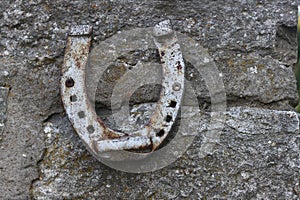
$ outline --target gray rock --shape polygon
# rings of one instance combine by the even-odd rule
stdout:
[[[2,131],[2,138],[0,152],[0,199],[49,199],[53,198],[80,199],[97,199],[128,198],[132,199],[151,198],[163,199],[206,198],[219,198],[276,199],[280,198],[295,199],[299,198],[299,134],[295,117],[289,113],[275,111],[286,109],[291,110],[297,100],[296,87],[292,72],[292,66],[295,61],[296,40],[295,40],[297,1],[277,0],[271,2],[238,0],[229,2],[204,0],[182,1],[161,0],[157,1],[131,0],[52,1],[30,0],[1,1],[0,12],[0,86],[10,88],[7,104],[5,127]],[[95,160],[82,145],[63,112],[59,91],[60,70],[62,65],[67,32],[72,24],[90,24],[94,26],[93,44],[95,45],[122,30],[128,30],[139,27],[151,27],[166,18],[170,18],[173,22],[174,29],[193,38],[206,48],[217,64],[224,77],[229,107],[252,106],[259,109],[246,108],[235,108],[228,113],[228,117],[234,121],[228,121],[213,154],[200,159],[198,153],[203,137],[199,135],[190,149],[183,157],[172,165],[159,171],[147,174],[129,174],[112,170]],[[188,66],[187,80],[191,82],[196,92],[201,107],[209,111],[209,96],[203,81],[197,72],[193,72],[193,66]],[[140,89],[132,98],[132,104],[156,100],[159,89],[151,86]],[[112,84],[108,83],[105,87],[106,91],[99,90],[98,108],[107,107]],[[134,56],[129,54],[118,63],[127,62],[133,66],[143,55]],[[157,54],[145,55],[146,62],[157,62]],[[43,122],[54,129],[45,134]],[[118,70],[108,78],[113,80],[122,73]],[[271,107],[272,111],[262,109]]]
[[[265,130],[271,130],[274,134],[285,133],[297,133],[299,126],[299,120],[296,113],[291,111],[275,111],[262,109],[258,109],[250,108],[252,109],[242,108],[231,108],[227,114],[227,118],[226,125],[242,134],[247,134],[249,135],[254,134],[258,134],[260,135],[265,133]]]
[[[282,4],[279,9],[271,6],[279,5],[275,2],[271,5],[263,5],[263,2],[251,3],[240,2],[233,6],[229,3],[225,6],[221,8],[219,3],[215,2],[193,2],[192,4],[184,2],[178,2],[172,6],[169,5],[170,1],[160,1],[160,4],[155,7],[163,10],[173,20],[175,29],[188,35],[199,41],[201,45],[208,48],[217,63],[222,74],[227,93],[228,100],[231,102],[238,102],[243,105],[247,102],[255,105],[260,104],[272,104],[276,105],[271,109],[288,109],[288,107],[280,105],[280,102],[286,102],[295,105],[298,99],[296,89],[295,80],[292,68],[296,60],[296,46],[295,35],[296,19],[292,17],[296,12],[296,3]],[[187,68],[186,77],[194,87],[198,98],[202,101],[209,102],[209,95],[205,83],[197,71],[192,66],[187,63]],[[97,93],[96,99],[100,105],[109,106],[110,99],[113,86],[118,81],[118,77],[111,76],[115,78],[113,81],[102,80],[99,86],[103,90]],[[132,103],[156,100],[158,99],[158,88],[151,86],[143,87],[132,96]],[[193,17],[188,17],[184,20],[177,20],[174,14],[176,9],[180,9],[180,13],[188,12]],[[134,60],[130,63],[135,65],[137,58],[132,55],[124,55],[123,60],[118,64],[122,66],[129,60]],[[141,57],[146,57],[147,60],[158,60],[157,55],[144,53]],[[289,5],[292,6],[283,12],[279,10]],[[146,93],[148,98],[141,97],[141,92]],[[168,5],[169,10],[162,5]],[[193,9],[190,9],[190,5],[193,5]],[[156,22],[154,16],[153,23]]]
[[[257,101],[266,104],[283,100],[288,100],[294,103],[297,98],[297,94],[295,84],[296,84],[292,67],[287,67],[284,63],[274,60],[269,56],[262,57],[256,53],[253,53],[248,55],[244,55],[240,58],[234,57],[227,61],[226,68],[222,68],[227,71],[226,72],[224,77],[226,88],[227,95],[230,100],[235,98],[239,99],[239,98],[248,100]]]
[[[54,115],[44,126],[44,132],[46,144],[46,151],[43,159],[39,164],[42,176],[33,185],[33,195],[35,199],[107,199],[111,198],[132,199],[145,199],[149,198],[168,199],[226,198],[257,199],[262,198],[275,199],[283,196],[288,199],[296,199],[299,195],[299,169],[300,163],[299,150],[299,121],[298,116],[295,112],[266,110],[266,109],[235,107],[226,112],[225,127],[220,136],[220,140],[215,146],[213,153],[203,158],[199,156],[206,128],[200,130],[192,145],[184,155],[174,163],[164,169],[147,174],[135,175],[113,170],[105,166],[93,158],[87,151],[67,121],[66,115]],[[137,117],[145,119],[149,117],[144,107],[148,104],[143,104],[133,110],[143,112]],[[209,115],[202,113],[204,124],[208,122]]]
[[[0,87],[0,143],[2,139],[2,132],[4,131],[6,119],[7,102],[7,98],[9,90],[9,88],[5,87]]]

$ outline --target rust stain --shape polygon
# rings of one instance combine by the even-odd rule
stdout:
[[[153,152],[151,151],[153,151],[153,146],[152,144],[150,145],[144,145],[137,147],[127,150],[128,151],[138,153],[150,153],[149,151]]]
[[[103,128],[103,135],[104,137],[102,138],[107,139],[116,139],[121,137],[120,135],[109,129],[99,117],[97,117],[97,120],[102,128]]]
[[[182,70],[183,67],[182,66],[179,60],[177,63],[177,68],[179,71]]]

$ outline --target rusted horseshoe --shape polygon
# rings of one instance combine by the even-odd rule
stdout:
[[[170,21],[166,20],[152,28],[152,39],[159,51],[163,70],[162,88],[159,100],[149,123],[142,129],[129,134],[112,130],[104,124],[102,120],[96,114],[88,98],[86,89],[85,72],[89,54],[91,41],[92,27],[87,25],[76,26],[72,27],[67,39],[64,62],[62,69],[63,74],[61,80],[61,94],[63,103],[67,114],[74,128],[89,150],[95,155],[103,152],[119,150],[128,150],[144,148],[150,148],[154,150],[162,143],[167,136],[177,116],[181,103],[184,87],[184,78],[185,66],[177,39],[176,32],[171,29]]]

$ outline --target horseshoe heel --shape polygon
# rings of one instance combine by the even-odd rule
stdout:
[[[83,141],[86,146],[94,155],[99,156],[100,153],[109,151],[128,150],[146,148],[150,148],[154,150],[162,143],[169,133],[176,118],[180,107],[184,88],[184,77],[185,67],[182,55],[175,31],[171,30],[170,21],[167,20],[160,23],[151,29],[152,38],[146,37],[149,44],[148,48],[158,48],[160,55],[163,74],[162,84],[162,88],[159,100],[149,123],[142,129],[129,134],[112,130],[104,124],[102,120],[98,117],[87,96],[85,71],[88,60],[91,42],[92,27],[86,25],[78,26],[74,26],[68,35],[63,67],[62,66],[61,92],[62,100],[69,119],[77,133]],[[138,49],[130,49],[130,44],[126,51],[132,51]]]

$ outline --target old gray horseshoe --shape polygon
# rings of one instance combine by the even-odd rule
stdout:
[[[155,44],[159,51],[162,65],[163,73],[162,88],[159,101],[151,118],[149,123],[144,128],[129,135],[121,132],[115,131],[106,126],[100,118],[96,114],[87,96],[85,81],[85,71],[88,59],[90,49],[92,29],[91,26],[84,25],[72,27],[68,37],[63,67],[62,66],[61,91],[62,100],[69,119],[77,133],[83,141],[86,146],[94,155],[98,155],[103,152],[147,148],[154,150],[162,143],[167,136],[177,116],[181,103],[184,87],[184,78],[185,66],[177,39],[176,33],[171,28],[169,19],[160,23],[153,28],[153,39]]]

